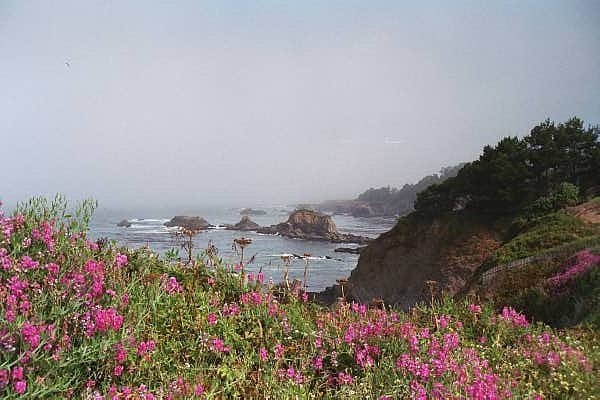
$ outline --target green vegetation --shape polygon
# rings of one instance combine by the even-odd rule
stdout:
[[[288,288],[263,284],[262,275],[243,274],[243,265],[227,265],[211,251],[202,252],[187,266],[166,261],[147,249],[118,248],[114,243],[87,241],[84,228],[94,204],[86,202],[81,212],[70,215],[61,200],[51,204],[37,200],[20,209],[11,217],[0,216],[0,377],[0,396],[4,399],[29,398],[157,399],[206,398],[327,399],[488,398],[593,398],[599,395],[600,340],[597,332],[584,328],[557,331],[542,324],[530,324],[522,315],[505,306],[500,313],[489,305],[446,300],[418,306],[408,313],[342,301],[329,309],[310,302],[298,283]]]
[[[583,250],[569,255],[531,264],[508,272],[499,277],[494,292],[494,298],[497,303],[507,304],[522,311],[531,318],[559,327],[572,326],[579,324],[591,326],[594,331],[600,330],[600,267],[600,247],[593,250]]]
[[[578,218],[559,211],[524,222],[525,226],[519,226],[524,220],[519,220],[515,223],[519,228],[520,233],[509,240],[493,255],[487,264],[492,265],[504,264],[519,259],[534,255],[562,252],[571,254],[578,250],[600,242],[600,228],[583,222]]]
[[[555,209],[562,202],[571,203],[575,190],[570,184],[575,186],[583,193],[596,190],[600,184],[600,148],[598,127],[584,128],[583,122],[575,117],[558,125],[548,120],[533,128],[529,135],[521,139],[514,137],[505,137],[495,146],[486,146],[478,160],[467,164],[459,171],[456,177],[451,178],[440,184],[433,185],[418,195],[415,210],[427,214],[439,214],[459,208],[470,208],[483,214],[502,215],[518,213],[530,205],[544,206],[548,209]]]

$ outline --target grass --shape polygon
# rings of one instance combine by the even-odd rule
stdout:
[[[572,253],[583,248],[600,244],[600,227],[587,224],[575,217],[561,212],[556,212],[535,219],[521,228],[519,233],[506,242],[483,266],[484,270],[519,259],[534,255],[548,254],[557,252]]]

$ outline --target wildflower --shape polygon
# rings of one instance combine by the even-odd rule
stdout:
[[[147,353],[154,351],[155,347],[155,342],[152,340],[150,340],[146,342],[140,342],[138,346],[137,351],[138,356],[143,356]]]
[[[313,368],[316,370],[314,371],[319,371],[323,369],[323,358],[321,357],[315,357],[313,360]]]
[[[121,343],[119,343],[115,345],[115,359],[118,363],[122,363],[125,361],[127,353],[124,347]]]
[[[500,318],[511,323],[515,327],[528,327],[529,325],[528,321],[526,320],[525,316],[517,312],[511,307],[504,307],[501,314]]]
[[[19,394],[22,394],[26,392],[27,388],[27,382],[25,381],[15,381],[13,384],[15,392]]]
[[[163,287],[165,291],[169,294],[173,294],[182,292],[183,290],[183,286],[179,283],[175,277],[169,277],[165,282],[163,279]]]
[[[262,297],[260,293],[256,292],[252,292],[251,295],[252,304],[259,305],[262,303]]]
[[[274,346],[274,354],[276,359],[280,359],[283,357],[284,351],[284,347],[280,344],[278,344]]]
[[[14,367],[12,371],[12,379],[15,380],[23,380],[24,378],[24,376],[23,371],[24,371],[23,367],[19,367]]]
[[[207,317],[207,320],[210,325],[215,325],[217,322],[217,318],[215,314],[213,313],[209,313]]]
[[[471,304],[469,306],[469,311],[474,314],[480,314],[482,311],[481,305]]]
[[[100,332],[104,332],[110,329],[117,331],[121,328],[123,321],[123,317],[117,313],[113,307],[103,310],[101,309],[97,311],[94,316],[94,322],[92,326],[90,326],[91,332],[88,333],[93,333],[94,330]]]
[[[130,298],[128,294],[126,293],[124,293],[121,297],[121,307],[126,307],[129,303],[130,302]]]
[[[198,397],[202,396],[204,393],[204,389],[202,385],[201,384],[197,384],[195,387],[194,391],[194,395]]]
[[[219,338],[215,338],[211,340],[211,349],[216,352],[223,353],[229,353],[230,349],[229,347],[224,345],[224,342]]]
[[[259,356],[262,362],[266,361],[268,358],[268,352],[265,348],[261,348],[259,351]]]
[[[118,268],[120,268],[128,263],[128,259],[126,255],[119,253],[117,253],[115,262],[115,266]]]
[[[352,375],[344,373],[345,372],[339,372],[337,378],[339,384],[342,385],[350,385],[353,383],[353,379]]]
[[[117,377],[121,376],[124,369],[125,368],[121,365],[116,365],[118,366],[115,366],[113,371],[113,375]]]
[[[25,270],[30,270],[35,269],[39,267],[39,262],[35,261],[30,257],[26,255],[23,255],[21,259],[20,266]]]
[[[9,381],[9,371],[5,369],[0,369],[0,389],[1,389],[7,385]]]
[[[40,339],[39,329],[27,321],[25,321],[21,329],[21,333],[24,340],[27,343],[32,347],[30,348],[35,348],[39,345]]]

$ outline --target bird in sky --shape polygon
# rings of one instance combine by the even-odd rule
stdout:
[[[69,61],[65,61],[65,65],[69,68],[71,67],[71,65]]]

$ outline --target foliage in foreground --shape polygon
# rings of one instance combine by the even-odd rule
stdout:
[[[108,243],[93,243],[86,239],[85,222],[92,208],[87,202],[78,218],[66,214],[64,203],[37,201],[18,209],[12,217],[0,216],[0,396],[4,398],[195,398],[374,398],[387,399],[418,398],[461,398],[484,399],[517,398],[592,398],[599,395],[600,342],[597,331],[584,329],[557,331],[540,324],[533,324],[509,307],[498,314],[488,305],[447,302],[418,307],[407,313],[342,303],[330,309],[312,304],[297,286],[289,290],[262,285],[263,276],[242,275],[239,267],[226,265],[212,252],[200,256],[193,267],[173,266],[146,249],[119,249]]]

